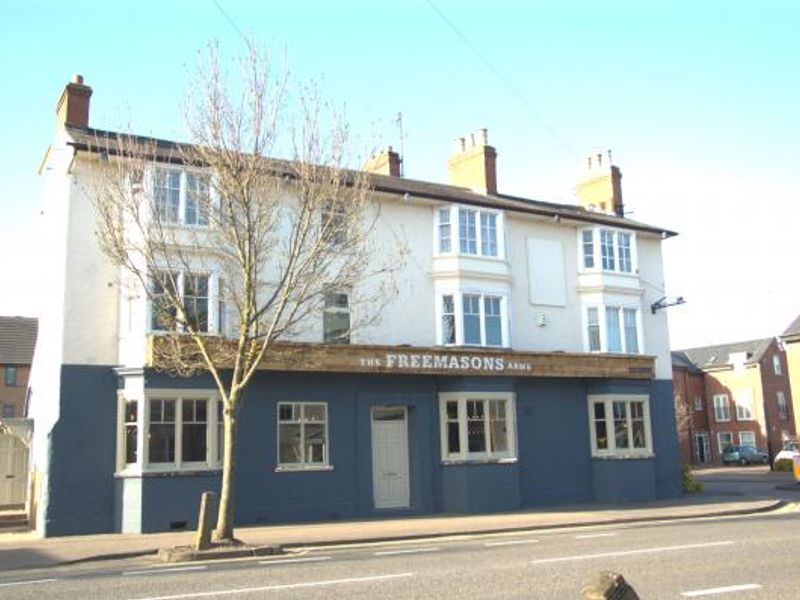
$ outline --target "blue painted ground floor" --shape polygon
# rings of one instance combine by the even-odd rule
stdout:
[[[261,372],[252,383],[237,418],[235,509],[237,525],[441,513],[482,513],[548,505],[591,502],[616,503],[671,497],[680,494],[679,465],[671,381],[385,375]],[[46,536],[119,531],[150,532],[195,526],[201,491],[218,489],[222,439],[221,412],[212,381],[204,376],[178,380],[155,372],[127,372],[101,367],[62,366],[60,416],[48,439],[49,459],[38,504]]]

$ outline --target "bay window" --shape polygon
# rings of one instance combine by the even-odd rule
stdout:
[[[504,258],[503,243],[503,218],[502,213],[483,209],[453,206],[436,210],[436,234],[438,238],[436,246],[439,255],[456,254],[462,255]],[[455,232],[458,236],[456,240],[452,239]]]
[[[511,460],[516,459],[514,398],[513,394],[502,392],[482,392],[478,393],[454,392],[440,393],[440,415],[442,459],[447,462],[477,460]]]
[[[499,347],[508,346],[507,307],[507,298],[500,295],[456,291],[451,293],[445,293],[440,296],[437,310],[439,317],[438,343],[446,345],[466,345]]]
[[[587,228],[580,231],[579,243],[582,258],[581,265],[584,270],[594,270],[599,266],[602,271],[625,273],[636,273],[635,235],[631,233],[604,228]]]
[[[598,457],[646,457],[652,455],[652,438],[649,411],[649,397],[645,395],[590,395],[589,400],[589,410],[590,432],[592,455]]]
[[[588,352],[606,352],[636,354],[641,353],[640,332],[640,310],[635,307],[626,307],[611,305],[603,306],[587,306],[584,313],[585,325],[585,347]]]

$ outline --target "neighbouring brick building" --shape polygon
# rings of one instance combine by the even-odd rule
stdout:
[[[0,316],[0,384],[0,419],[16,418],[25,417],[25,407],[26,393],[37,333],[37,320],[33,318]]]
[[[786,329],[781,336],[781,342],[786,353],[786,374],[789,378],[789,388],[793,398],[800,398],[800,315]],[[800,424],[797,420],[799,411],[795,411],[794,416],[794,426],[796,431],[800,429]]]
[[[753,445],[767,450],[771,456],[778,452],[786,439],[794,438],[796,434],[795,420],[788,374],[787,356],[778,338],[768,338],[675,351],[672,356],[677,425],[682,459],[689,463],[719,462],[721,450],[729,444]]]

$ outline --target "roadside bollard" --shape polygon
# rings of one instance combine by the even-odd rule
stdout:
[[[195,551],[205,550],[211,547],[212,516],[215,511],[217,500],[217,495],[213,492],[202,492],[198,522],[198,526],[195,538]]]
[[[640,600],[634,589],[629,585],[621,574],[612,572],[602,572],[581,590],[581,598],[584,600]]]

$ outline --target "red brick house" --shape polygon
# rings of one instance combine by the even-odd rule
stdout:
[[[753,445],[766,450],[772,456],[780,450],[785,440],[796,437],[794,414],[785,352],[781,343],[775,338],[763,339],[674,351],[672,356],[677,425],[682,458],[687,463],[720,462],[720,453],[725,446],[734,444]]]
[[[11,418],[20,418],[25,416],[25,404],[28,381],[37,335],[37,319],[33,318],[0,316],[0,420]]]

